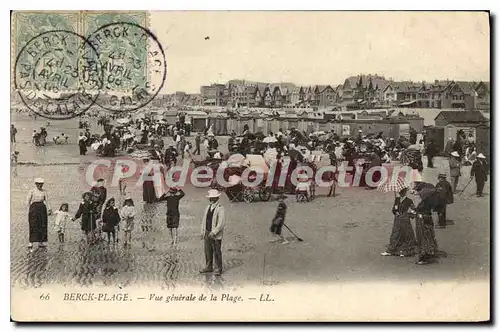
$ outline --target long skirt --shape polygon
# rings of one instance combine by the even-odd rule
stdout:
[[[435,238],[434,227],[432,219],[432,216],[424,216],[424,218],[416,218],[416,238],[418,246],[417,251],[420,260],[424,260],[435,256],[438,250],[437,242]]]
[[[29,243],[38,242],[47,242],[47,236],[48,218],[47,209],[45,203],[41,202],[35,202],[30,205],[29,210]]]
[[[167,215],[167,216],[166,220],[167,228],[177,228],[179,227],[180,215],[178,214],[174,215]]]
[[[92,232],[96,230],[97,228],[96,220],[97,218],[97,214],[93,213],[87,213],[82,215],[81,230],[85,232]]]
[[[144,181],[143,184],[143,201],[147,203],[152,203],[156,201],[156,194],[155,190],[154,181]]]
[[[406,256],[410,256],[414,255],[417,247],[417,242],[410,220],[409,216],[406,214],[394,217],[394,222],[392,230],[390,237],[390,241],[386,251],[394,255],[398,254]]]

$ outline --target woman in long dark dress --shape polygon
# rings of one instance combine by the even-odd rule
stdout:
[[[29,243],[28,248],[32,250],[34,242],[39,243],[39,247],[45,247],[44,243],[48,241],[47,228],[48,230],[48,217],[52,212],[49,205],[47,192],[43,188],[44,180],[38,177],[35,181],[36,188],[29,191],[27,200],[29,208],[29,212],[28,216],[29,220]]]
[[[390,237],[390,241],[386,251],[381,254],[383,256],[393,256],[398,255],[402,257],[408,256],[412,256],[415,254],[417,243],[413,229],[410,221],[410,217],[415,211],[414,202],[406,196],[408,189],[404,188],[399,193],[399,197],[396,197],[392,210],[394,216],[394,223]]]
[[[85,235],[88,242],[92,242],[93,235],[95,231],[97,226],[96,221],[98,213],[97,210],[97,205],[92,199],[92,193],[86,191],[82,196],[83,200],[80,204],[78,209],[73,219],[74,220],[78,220],[81,216],[81,229]]]
[[[433,188],[425,188],[417,192],[421,198],[421,201],[416,208],[416,238],[418,246],[417,251],[418,256],[416,264],[421,265],[428,264],[436,255],[438,251],[438,247],[434,231],[434,225],[432,217],[433,201],[436,190]]]
[[[157,201],[156,193],[155,191],[154,182],[152,178],[154,175],[154,170],[152,166],[150,170],[148,166],[147,166],[150,160],[148,159],[143,159],[144,165],[145,163],[145,167],[144,171],[148,171],[149,170],[148,174],[142,174],[143,177],[149,177],[151,179],[145,179],[143,178],[143,201],[147,203],[153,203]]]
[[[120,221],[120,217],[118,209],[115,205],[115,198],[110,198],[107,202],[103,211],[102,217],[103,223],[102,231],[107,233],[108,243],[109,245],[111,242],[111,236],[113,240],[113,245],[116,241],[116,227],[119,226]]]
[[[79,133],[78,142],[80,155],[85,155],[87,151],[87,144],[86,146],[87,137],[81,132]]]

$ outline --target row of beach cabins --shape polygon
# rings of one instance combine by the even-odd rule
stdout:
[[[426,110],[422,117],[419,112],[408,110],[377,110],[370,112],[364,111],[343,113],[335,112],[306,110],[290,112],[284,111],[235,110],[178,108],[166,110],[153,110],[146,112],[151,116],[163,119],[168,123],[175,123],[180,112],[185,113],[192,125],[192,130],[196,132],[212,126],[214,133],[221,136],[228,135],[233,131],[240,135],[247,124],[250,131],[255,132],[261,131],[266,135],[278,132],[280,128],[284,131],[294,128],[308,134],[316,132],[327,132],[332,130],[338,134],[341,138],[357,136],[360,129],[364,135],[382,133],[384,137],[397,138],[401,136],[409,137],[411,127],[418,133],[426,132],[426,137],[434,139],[440,150],[444,151],[448,138],[456,139],[457,135],[462,132],[473,136],[478,149],[489,155],[490,143],[490,127],[489,120],[480,111],[460,111]]]
[[[377,134],[382,132],[384,136],[395,137],[402,135],[409,135],[409,127],[413,128],[418,132],[422,132],[424,125],[424,119],[420,117],[386,117],[379,114],[366,118],[355,119],[356,115],[351,113],[341,118],[337,116],[325,116],[326,114],[319,112],[312,116],[308,114],[286,113],[275,112],[270,114],[254,112],[212,112],[208,113],[203,111],[182,110],[191,123],[193,131],[200,131],[211,126],[216,135],[229,135],[233,130],[238,134],[243,133],[243,128],[247,125],[252,133],[260,131],[267,135],[271,133],[277,133],[280,128],[284,131],[294,128],[307,134],[322,131],[327,132],[332,130],[342,137],[356,137],[360,129],[365,134]],[[169,110],[165,111],[152,111],[148,113],[169,123],[175,123],[178,116],[179,110]]]

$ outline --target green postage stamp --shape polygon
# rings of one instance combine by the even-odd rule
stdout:
[[[13,85],[23,101],[33,112],[50,117],[55,117],[80,114],[94,105],[111,112],[133,111],[145,106],[156,97],[164,83],[166,76],[166,63],[164,49],[155,35],[148,27],[148,13],[141,11],[111,11],[41,12],[14,12],[12,32],[13,36],[14,80]],[[61,106],[60,102],[77,96],[78,100]]]

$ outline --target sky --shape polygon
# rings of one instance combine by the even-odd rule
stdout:
[[[243,79],[266,82],[291,82],[301,85],[324,84],[337,85],[343,83],[346,77],[361,74],[378,74],[395,80],[432,81],[439,79],[478,81],[490,81],[490,40],[489,17],[485,12],[319,12],[277,11],[231,12],[167,12],[157,11],[150,14],[149,27],[158,38],[166,51],[167,67],[167,79],[161,93],[184,91],[190,93],[199,93],[201,85],[226,82],[231,79]]]

